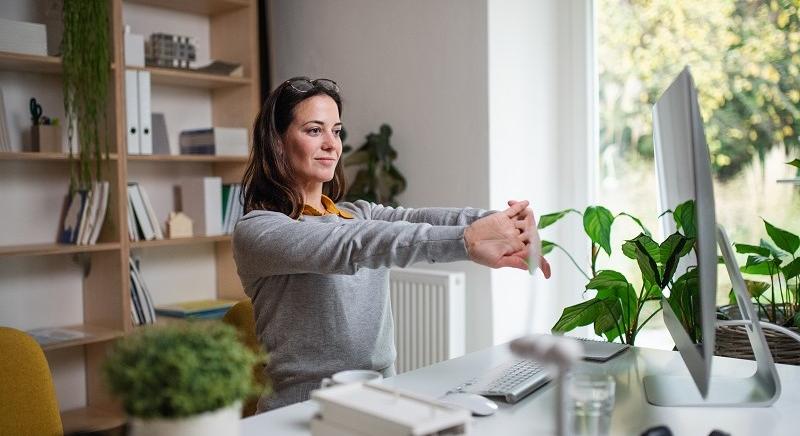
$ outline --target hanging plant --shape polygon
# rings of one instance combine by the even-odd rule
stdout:
[[[110,74],[110,62],[109,19],[108,0],[64,0],[63,9],[64,32],[61,46],[63,70],[63,91],[68,133],[69,157],[71,163],[70,190],[83,189],[90,189],[92,182],[101,178],[101,166],[103,158],[108,159],[109,148],[105,136],[107,128],[105,115]],[[75,138],[76,129],[79,142],[77,156],[75,152]]]

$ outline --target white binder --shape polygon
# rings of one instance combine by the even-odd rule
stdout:
[[[147,155],[152,155],[152,127],[151,110],[150,71],[137,71],[138,85],[138,118],[140,130],[139,140],[140,154]]]
[[[220,177],[195,177],[184,180],[181,185],[181,195],[182,211],[192,219],[195,236],[210,236],[223,234],[222,225],[222,181]]]
[[[125,93],[127,136],[127,151],[129,155],[140,154],[139,135],[139,126],[138,79],[136,70],[125,70]]]

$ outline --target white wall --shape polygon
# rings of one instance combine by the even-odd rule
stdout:
[[[591,72],[591,0],[490,0],[488,10],[489,71],[490,191],[491,206],[495,209],[505,208],[508,199],[529,199],[537,216],[567,208],[583,209],[591,200],[594,158],[588,151],[593,140],[593,108]],[[500,343],[529,332],[549,332],[564,307],[578,302],[585,282],[564,255],[557,253],[550,256],[553,272],[551,279],[546,281],[540,271],[533,277],[524,272],[506,269],[492,271],[494,343]],[[573,216],[541,233],[542,237],[565,246],[578,260],[590,258],[579,217]]]
[[[352,0],[327,1],[303,0],[276,0],[272,2],[271,35],[275,85],[295,75],[331,78],[340,84],[344,100],[343,122],[349,134],[348,142],[358,147],[366,134],[385,122],[393,127],[392,143],[399,152],[397,165],[409,181],[409,186],[399,201],[409,207],[434,206],[460,206],[489,207],[487,44],[486,2],[481,0],[396,1]],[[478,349],[492,344],[490,273],[484,268],[463,262],[449,265],[437,264],[434,268],[466,271],[467,276],[467,351]]]

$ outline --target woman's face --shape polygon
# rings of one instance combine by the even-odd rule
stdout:
[[[342,151],[342,145],[340,135],[342,127],[337,106],[334,100],[326,95],[316,95],[301,102],[295,107],[293,119],[286,131],[283,139],[292,169],[301,189],[305,190],[333,179],[336,166]]]

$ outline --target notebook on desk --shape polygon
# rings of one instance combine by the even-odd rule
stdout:
[[[630,345],[621,343],[601,341],[592,339],[582,338],[577,338],[583,345],[584,349],[583,354],[583,359],[590,361],[605,362],[631,347]]]

